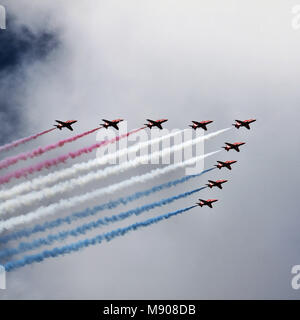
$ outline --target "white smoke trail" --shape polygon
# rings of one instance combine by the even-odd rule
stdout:
[[[110,194],[138,183],[144,182],[150,180],[159,176],[183,167],[195,164],[198,161],[215,154],[222,150],[218,150],[213,152],[189,159],[183,162],[170,165],[166,167],[162,168],[155,169],[145,174],[139,176],[135,176],[128,179],[119,183],[113,184],[113,185],[95,190],[82,195],[76,196],[66,199],[62,199],[58,202],[50,205],[46,207],[41,207],[34,211],[30,213],[10,218],[4,221],[2,220],[0,223],[0,232],[14,228],[16,226],[26,223],[28,223],[46,216],[55,214],[58,210],[62,210],[70,208],[81,204],[87,201],[90,201],[99,197],[106,194]]]
[[[108,177],[113,174],[117,174],[124,171],[138,166],[142,164],[147,160],[163,157],[167,154],[180,150],[195,144],[201,141],[207,140],[229,130],[229,128],[223,129],[198,138],[193,140],[193,139],[175,146],[165,148],[164,150],[155,152],[150,155],[141,156],[131,161],[126,162],[116,166],[108,167],[103,170],[93,171],[81,177],[77,177],[73,179],[60,183],[49,188],[46,188],[39,191],[26,194],[4,202],[0,206],[0,215],[12,213],[15,209],[30,205],[36,201],[69,191],[78,186],[82,186],[95,180]]]
[[[31,181],[21,183],[7,190],[0,190],[0,200],[6,200],[17,196],[23,193],[34,191],[56,182],[63,179],[64,180],[93,169],[98,167],[116,158],[116,154],[120,157],[128,153],[134,153],[141,149],[145,148],[151,144],[160,142],[171,137],[182,133],[184,130],[174,132],[151,140],[140,143],[131,147],[127,149],[123,149],[110,154],[108,154],[100,158],[93,159],[86,162],[78,163],[73,165],[72,167],[53,172],[45,176],[40,176],[36,178]]]

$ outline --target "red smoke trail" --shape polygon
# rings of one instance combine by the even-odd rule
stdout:
[[[18,146],[18,145],[23,144],[27,142],[35,139],[42,135],[43,135],[50,132],[54,130],[56,130],[56,128],[52,128],[52,129],[47,130],[31,136],[17,140],[9,144],[3,145],[5,146],[0,146],[0,152],[2,151],[6,151]]]
[[[1,177],[0,178],[0,184],[4,184],[10,182],[14,178],[19,178],[24,177],[35,172],[40,171],[45,168],[49,168],[53,166],[58,164],[63,163],[70,158],[74,159],[78,157],[83,154],[89,153],[98,148],[106,145],[112,143],[116,142],[123,138],[127,137],[132,134],[136,133],[141,130],[145,129],[145,127],[137,129],[122,135],[114,138],[110,140],[106,140],[88,147],[83,148],[78,150],[74,152],[70,152],[65,155],[60,156],[56,158],[44,161],[32,166],[25,168],[20,169]]]
[[[45,147],[40,147],[32,151],[26,153],[22,153],[18,155],[4,159],[4,160],[0,161],[0,169],[6,168],[20,161],[21,160],[26,160],[29,158],[33,158],[51,150],[64,146],[64,144],[72,142],[77,140],[78,139],[90,134],[102,128],[99,127],[94,129],[75,136],[64,140],[62,140],[54,144],[49,145]]]

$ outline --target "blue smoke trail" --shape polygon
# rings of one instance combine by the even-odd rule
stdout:
[[[198,177],[212,170],[217,169],[214,167],[203,171],[198,174],[194,175],[185,176],[179,179],[155,186],[147,190],[135,193],[127,197],[122,197],[117,200],[108,202],[104,204],[96,206],[92,208],[88,208],[80,212],[77,212],[65,217],[46,222],[42,224],[38,224],[30,228],[24,228],[15,232],[0,237],[0,243],[6,243],[10,241],[20,239],[24,237],[28,237],[36,233],[41,232],[58,227],[64,224],[70,224],[75,221],[89,216],[92,216],[104,210],[110,210],[115,208],[121,205],[125,205],[128,203],[150,195],[150,194],[164,190],[178,185],[188,181],[193,178]]]
[[[48,258],[54,258],[61,255],[68,254],[93,245],[100,244],[103,240],[110,241],[117,237],[122,236],[131,231],[135,231],[161,221],[183,213],[188,211],[198,206],[194,205],[189,207],[165,214],[139,222],[135,223],[123,228],[119,228],[110,232],[102,234],[92,238],[88,238],[71,244],[60,247],[57,247],[50,250],[45,250],[40,253],[32,255],[25,256],[19,260],[12,261],[8,262],[4,265],[6,271],[8,272],[21,267],[37,262],[41,262]]]
[[[63,241],[71,236],[76,237],[86,233],[86,232],[96,228],[116,222],[121,221],[133,215],[137,216],[145,212],[147,212],[155,208],[163,206],[171,203],[175,201],[189,196],[206,188],[207,187],[201,187],[188,192],[183,193],[169,198],[162,199],[162,200],[138,207],[119,214],[110,216],[104,217],[92,222],[86,223],[73,229],[59,232],[55,234],[51,234],[46,237],[37,239],[30,242],[21,242],[17,248],[10,248],[0,251],[0,258],[4,258],[18,254],[23,253],[27,251],[33,250],[45,245],[50,245],[57,241]]]

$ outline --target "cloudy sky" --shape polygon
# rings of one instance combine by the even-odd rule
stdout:
[[[300,30],[292,29],[292,8],[299,3],[295,0],[244,0],[187,0],[143,0],[63,0],[0,0],[7,10],[7,30],[0,30],[0,142],[3,144],[51,127],[54,119],[79,119],[75,132],[80,132],[96,127],[102,118],[126,118],[129,128],[137,128],[148,118],[168,118],[167,128],[185,128],[191,120],[213,119],[212,131],[230,126],[233,119],[258,118],[251,130],[233,130],[206,143],[205,148],[209,152],[218,149],[225,140],[248,142],[240,154],[232,153],[219,155],[222,159],[233,158],[239,161],[232,171],[215,171],[199,179],[131,204],[128,208],[187,191],[204,184],[207,178],[230,179],[223,190],[205,190],[200,197],[220,199],[213,210],[197,208],[188,213],[110,242],[75,253],[22,268],[7,274],[7,291],[0,291],[0,299],[63,299],[163,299],[300,298],[300,292],[291,288],[291,267],[300,263],[298,191],[299,167],[299,97]],[[160,179],[81,206],[82,209],[185,175],[183,170],[179,170]],[[196,195],[134,219],[129,219],[118,226],[188,206],[198,200]],[[151,166],[143,166],[115,178],[93,184],[73,192],[80,194],[149,170]],[[70,136],[71,132],[54,132],[17,150],[23,151]],[[94,143],[97,136],[89,136],[64,149],[63,151]],[[205,161],[206,168],[212,167],[217,157]],[[60,150],[47,154],[44,158],[59,154]],[[91,236],[101,233],[104,229],[87,234]],[[65,216],[70,212],[59,212],[57,216]],[[96,155],[92,154],[80,159],[86,160]]]

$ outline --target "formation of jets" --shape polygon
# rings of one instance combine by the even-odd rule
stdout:
[[[236,120],[235,119],[236,123],[232,125],[235,126],[238,130],[240,127],[244,127],[250,130],[250,124],[256,121],[256,119],[249,119],[244,121],[240,120]],[[230,149],[240,152],[240,151],[239,147],[245,144],[245,142],[241,142],[231,143],[225,142],[225,146],[221,147],[223,148],[227,151],[232,150]],[[206,186],[212,189],[214,187],[218,187],[219,189],[223,189],[222,184],[227,182],[229,180],[218,180],[214,181],[212,180],[208,180],[208,184],[206,184]],[[220,169],[224,167],[230,170],[232,170],[231,165],[237,162],[236,160],[229,160],[227,161],[221,162],[223,161],[217,161],[218,164],[214,166]],[[215,199],[210,199],[206,200],[202,199],[198,199],[200,200],[196,204],[201,207],[206,206],[213,208],[212,203],[213,203],[219,200]],[[198,123],[192,122],[195,124],[192,126],[195,130],[198,127]],[[201,127],[200,124],[199,127]],[[205,127],[204,130],[206,130]]]
[[[163,129],[162,124],[168,121],[168,119],[161,119],[157,120],[145,119],[149,122],[143,125],[151,129],[155,127],[161,130]],[[58,124],[53,125],[62,131],[63,127],[73,131],[72,125],[78,121],[76,120],[66,120],[68,121],[55,120]],[[188,126],[195,130],[200,129],[207,131],[207,125],[212,123],[212,120],[207,120],[203,121],[192,121],[193,124]],[[111,120],[101,119],[105,123],[100,124],[103,128],[107,128],[112,127],[117,130],[119,130],[118,124],[125,119],[119,119]],[[244,127],[250,131],[250,124],[256,121],[256,119],[250,119],[246,120],[235,120],[236,123],[232,125],[239,130],[240,127]],[[228,151],[232,149],[240,153],[239,147],[245,144],[245,142],[237,142],[233,143],[225,142],[225,146],[221,147]],[[237,162],[236,160],[229,160],[227,161],[217,161],[217,165],[213,165],[219,169],[226,168],[232,171],[231,165]],[[209,179],[206,186],[210,188],[216,187],[222,190],[222,184],[227,182],[229,180],[218,180],[214,181]],[[212,204],[218,201],[218,199],[209,199],[205,200],[200,198],[196,204],[201,207],[206,206],[213,208]]]
[[[157,120],[145,119],[149,122],[144,125],[151,129],[155,127],[161,130],[163,129],[162,124],[168,121],[168,119],[161,119]],[[72,125],[78,121],[76,120],[66,120],[68,121],[55,120],[58,124],[53,125],[60,130],[65,127],[72,131],[73,131]],[[198,121],[192,120],[193,125],[189,125],[192,129],[196,130],[200,128],[207,131],[207,125],[212,123],[212,120]],[[101,119],[104,123],[100,125],[105,128],[113,127],[117,130],[119,130],[118,124],[125,119],[119,119],[111,120]],[[256,121],[256,119],[249,119],[247,120],[236,120],[235,119],[236,123],[232,125],[239,129],[240,127],[244,127],[250,130],[250,124]],[[235,146],[239,146],[246,143],[233,143],[235,144],[225,143],[229,147],[224,147],[227,151],[231,149],[235,149],[239,151]]]

